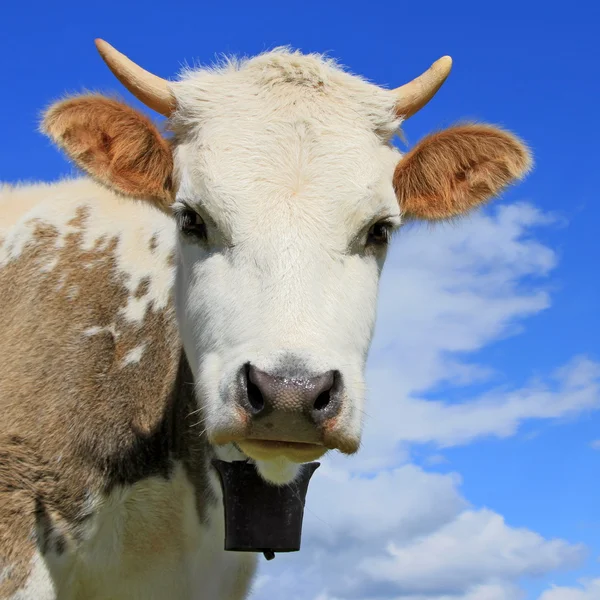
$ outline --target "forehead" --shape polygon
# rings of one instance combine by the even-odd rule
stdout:
[[[204,201],[235,210],[241,206],[252,211],[271,210],[292,198],[294,206],[314,209],[331,203],[330,209],[348,210],[350,204],[376,202],[386,195],[381,189],[382,181],[388,181],[391,188],[391,172],[400,155],[387,144],[399,124],[393,112],[395,97],[390,92],[347,73],[323,57],[275,51],[242,63],[230,63],[218,69],[187,72],[173,87],[179,104],[173,127],[179,140],[176,151],[176,160],[182,182],[182,194],[201,194]]]

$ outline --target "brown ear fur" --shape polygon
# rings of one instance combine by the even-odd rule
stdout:
[[[162,209],[166,211],[174,200],[173,179],[173,159],[169,143],[161,135],[150,119],[121,102],[98,95],[84,95],[57,102],[48,109],[42,123],[42,129],[58,146],[62,148],[77,165],[99,182],[126,196],[149,199]]]
[[[407,218],[429,220],[443,220],[464,214],[481,205],[501,192],[506,186],[523,177],[529,169],[532,161],[529,151],[521,141],[511,134],[489,125],[468,124],[453,127],[426,137],[398,163],[394,176],[394,186],[402,211]]]

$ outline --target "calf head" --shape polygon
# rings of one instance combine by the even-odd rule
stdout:
[[[484,203],[526,172],[530,163],[528,151],[516,137],[493,126],[466,124],[427,136],[403,157],[390,143],[402,120],[420,109],[435,93],[450,72],[450,58],[439,59],[424,75],[396,90],[385,90],[347,73],[323,57],[277,50],[240,63],[229,63],[215,69],[185,72],[178,82],[167,82],[145,71],[103,41],[96,42],[105,61],[124,85],[149,107],[168,116],[172,137],[167,141],[146,117],[118,101],[95,95],[70,98],[51,106],[44,119],[44,130],[93,178],[123,195],[144,200],[173,215],[178,229],[178,260],[175,295],[181,338],[195,379],[204,428],[214,445],[234,444],[257,463],[260,472],[270,481],[282,483],[293,479],[300,463],[318,458],[330,448],[351,454],[359,448],[364,398],[364,368],[374,326],[378,282],[391,235],[405,220],[443,220],[462,215]]]

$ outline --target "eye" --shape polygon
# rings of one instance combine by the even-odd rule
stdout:
[[[381,246],[386,245],[389,241],[391,229],[391,224],[385,221],[381,221],[374,224],[370,229],[368,233],[367,241],[367,245],[374,245]]]
[[[194,211],[190,209],[184,209],[179,212],[177,218],[179,227],[182,233],[200,239],[206,239],[206,225],[200,216]]]

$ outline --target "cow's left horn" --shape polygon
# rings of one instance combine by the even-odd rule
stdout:
[[[432,64],[430,68],[421,75],[410,82],[394,90],[397,95],[398,99],[396,106],[396,114],[406,119],[413,115],[430,101],[449,75],[452,65],[452,59],[448,56],[444,56]]]
[[[168,86],[167,81],[147,71],[139,66],[102,39],[95,39],[95,45],[102,58],[115,76],[132,94],[148,107],[165,116],[169,116],[175,108],[175,100]]]

